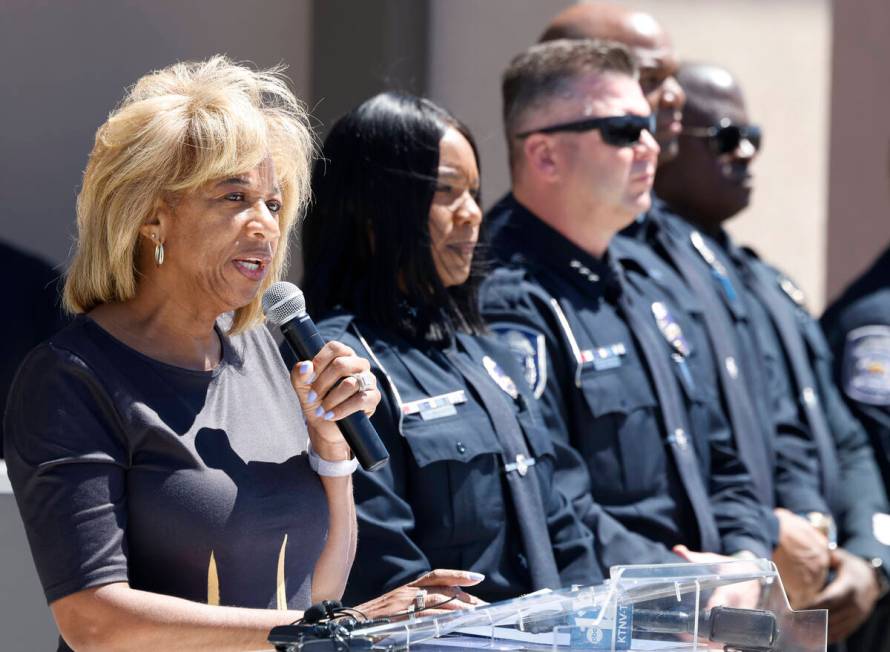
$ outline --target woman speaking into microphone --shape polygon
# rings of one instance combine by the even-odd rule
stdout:
[[[355,465],[335,421],[355,412],[372,414],[380,398],[366,361],[340,342],[329,342],[314,358],[297,364],[289,375],[261,318],[261,293],[283,274],[287,237],[308,197],[313,142],[305,112],[276,71],[257,71],[218,56],[206,62],[175,65],[141,78],[98,131],[77,202],[78,245],[65,283],[64,304],[77,315],[70,326],[31,353],[18,372],[8,402],[5,425],[7,465],[40,578],[63,639],[60,649],[111,650],[246,650],[263,648],[270,628],[296,620],[312,602],[340,598],[353,560],[357,533],[351,475]],[[409,587],[378,603],[373,612],[406,610],[417,590]],[[334,383],[351,375],[358,381]]]
[[[306,305],[326,337],[348,343],[355,351],[370,358],[384,398],[372,421],[390,453],[390,463],[379,472],[356,474],[356,498],[360,531],[356,566],[347,586],[346,601],[358,602],[437,567],[462,568],[486,576],[471,592],[488,601],[510,598],[535,589],[598,581],[601,577],[594,554],[592,537],[553,485],[554,448],[534,405],[535,400],[511,352],[485,335],[476,299],[480,276],[477,246],[482,218],[479,202],[480,180],[475,146],[469,131],[452,116],[426,99],[386,92],[368,100],[334,124],[313,173],[313,201],[303,225]]]

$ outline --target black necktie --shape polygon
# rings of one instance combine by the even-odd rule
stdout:
[[[494,381],[466,356],[453,348],[446,351],[448,358],[473,389],[491,420],[502,447],[507,482],[514,507],[534,590],[546,588],[557,588],[561,585],[545,515],[545,509],[536,472],[525,465],[531,459],[524,436],[513,409],[509,404],[510,398]]]
[[[719,378],[740,457],[750,472],[759,501],[772,507],[775,500],[773,483],[772,464],[768,459],[760,426],[757,421],[755,408],[741,374],[741,360],[734,337],[734,328],[711,280],[704,277],[688,257],[690,252],[663,229],[659,229],[658,240],[669,255],[683,278],[701,303],[708,336],[716,356]],[[735,368],[735,373],[731,373],[730,368]]]
[[[630,296],[630,287],[620,268],[613,264],[612,268],[618,287],[616,291],[618,305],[639,345],[653,382],[669,444],[682,482],[698,525],[701,551],[721,552],[721,540],[710,503],[710,499],[690,437],[693,436],[686,424],[685,407],[677,378],[671,367],[670,354],[653,320],[645,317],[638,312],[638,307],[648,308]]]
[[[798,326],[792,307],[781,293],[776,275],[765,266],[744,261],[743,265],[748,272],[753,292],[767,310],[777,330],[789,360],[798,395],[798,401],[802,406],[813,437],[819,459],[823,494],[828,498],[830,505],[835,487],[835,475],[839,467],[831,431],[819,400],[815,378],[806,351],[802,334]]]

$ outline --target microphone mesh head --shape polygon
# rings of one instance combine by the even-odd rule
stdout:
[[[304,293],[294,284],[284,281],[280,281],[271,285],[262,296],[262,309],[267,319],[272,323],[279,326],[296,317],[301,316],[306,313]]]

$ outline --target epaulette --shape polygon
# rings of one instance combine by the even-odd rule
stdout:
[[[755,259],[758,263],[763,265],[773,273],[775,274],[777,283],[782,292],[787,296],[799,307],[806,309],[806,296],[802,289],[785,273],[771,264],[763,260],[754,249],[749,246],[740,247],[743,252]]]

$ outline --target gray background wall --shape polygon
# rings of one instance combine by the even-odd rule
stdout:
[[[75,195],[94,133],[125,88],[145,72],[181,59],[203,58],[218,52],[266,66],[286,61],[296,91],[312,108],[321,134],[341,112],[382,88],[399,88],[432,95],[469,124],[480,142],[486,204],[493,202],[508,186],[499,118],[498,77],[511,56],[535,40],[549,16],[570,3],[566,0],[265,0],[247,3],[230,0],[1,0],[0,5],[0,161],[0,237],[47,258],[61,267],[72,243]],[[680,57],[724,63],[737,73],[747,93],[752,117],[765,127],[765,148],[754,168],[757,184],[752,207],[737,219],[731,230],[791,272],[809,294],[811,306],[817,310],[890,240],[888,80],[890,5],[883,0],[628,0],[622,3],[651,12],[672,32]],[[50,649],[52,635],[9,494],[0,498],[0,619],[0,650]]]
[[[95,131],[122,96],[125,88],[146,72],[179,60],[204,58],[219,52],[266,67],[285,61],[297,94],[310,99],[312,6],[309,0],[264,0],[259,4],[222,0],[78,0],[73,2],[41,0],[3,0],[0,4],[0,77],[3,81],[0,108],[0,154],[3,158],[0,184],[0,236],[59,264],[66,260],[74,231],[74,201]]]

